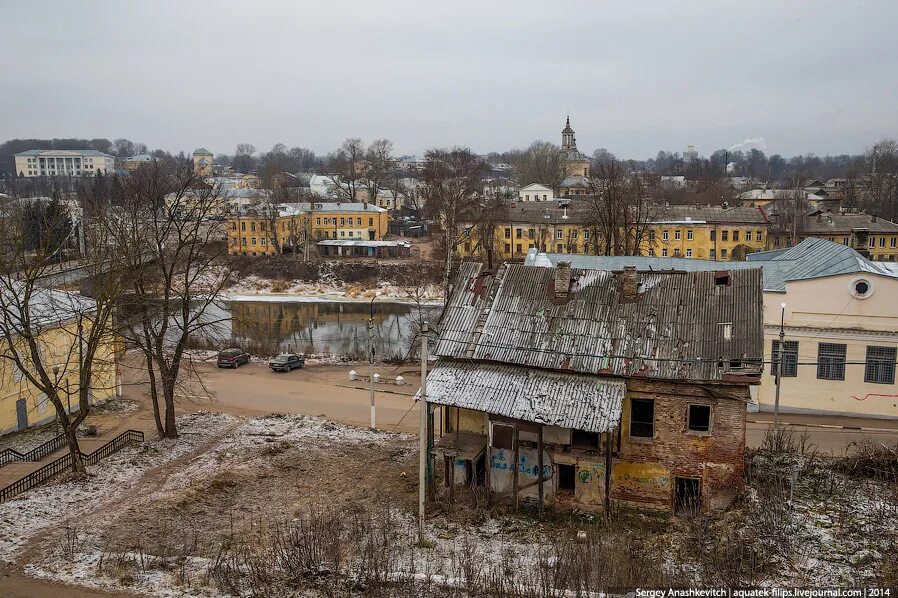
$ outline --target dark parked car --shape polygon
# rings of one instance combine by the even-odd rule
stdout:
[[[219,352],[217,360],[217,364],[219,368],[228,367],[236,368],[243,364],[248,363],[250,358],[249,354],[238,348],[230,348]]]
[[[280,354],[269,362],[269,367],[274,371],[282,371],[287,372],[296,368],[303,368],[305,360],[303,356],[290,353],[286,353],[284,354]]]

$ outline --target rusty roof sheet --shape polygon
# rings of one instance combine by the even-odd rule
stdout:
[[[462,264],[451,298],[442,319],[436,354],[442,357],[485,360],[544,369],[615,376],[714,382],[738,381],[740,375],[756,376],[763,354],[761,270],[729,270],[727,284],[717,285],[715,272],[635,272],[639,292],[632,303],[622,299],[622,272],[572,268],[569,300],[560,302],[554,298],[553,283],[556,268],[505,264],[493,276],[479,264]]]
[[[544,424],[595,432],[603,432],[613,429],[620,419],[622,403],[626,389],[625,382],[602,377],[536,370],[495,363],[441,360],[427,376],[427,399],[430,403],[488,412],[492,414]]]

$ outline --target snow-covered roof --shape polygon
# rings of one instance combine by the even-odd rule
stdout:
[[[537,423],[600,433],[611,430],[620,419],[622,404],[626,389],[626,382],[603,377],[532,369],[504,364],[441,360],[427,376],[427,400],[431,403],[481,411],[493,414]]]

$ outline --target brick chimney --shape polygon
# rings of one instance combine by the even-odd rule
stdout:
[[[567,297],[569,292],[571,276],[571,263],[568,261],[559,261],[555,269],[554,278],[554,287],[555,297],[560,298]]]
[[[625,266],[621,276],[621,300],[624,302],[629,302],[636,301],[638,297],[638,290],[637,271],[636,266]]]

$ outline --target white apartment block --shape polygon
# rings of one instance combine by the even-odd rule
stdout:
[[[92,176],[99,172],[104,173],[114,170],[115,164],[115,158],[96,150],[88,149],[84,150],[31,150],[16,154],[15,159],[16,174],[26,177],[53,176]]]

